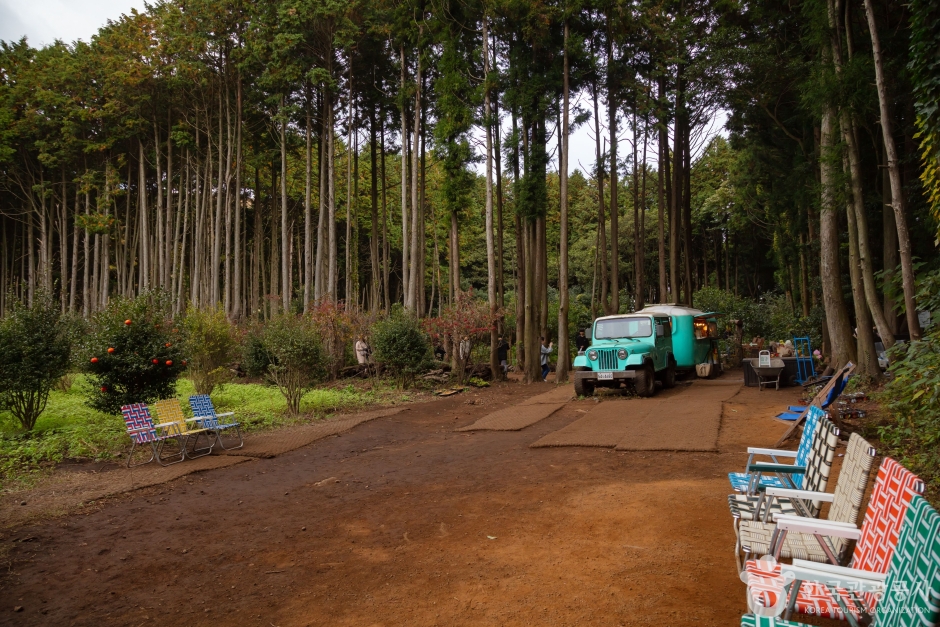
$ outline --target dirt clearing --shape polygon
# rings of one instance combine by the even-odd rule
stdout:
[[[547,625],[736,625],[745,608],[744,589],[735,572],[726,472],[742,469],[745,445],[769,446],[787,427],[768,416],[797,399],[793,390],[770,393],[744,388],[724,407],[717,453],[629,452],[595,448],[529,448],[533,442],[574,422],[596,406],[595,400],[572,401],[547,418],[522,431],[454,431],[545,390],[544,386],[509,383],[423,404],[279,456],[196,474],[100,503],[93,510],[2,533],[0,543],[9,571],[0,584],[0,624],[35,625]],[[696,406],[695,385],[667,394]]]

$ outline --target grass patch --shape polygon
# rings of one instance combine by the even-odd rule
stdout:
[[[122,417],[101,413],[86,405],[90,383],[83,375],[77,375],[69,391],[55,390],[51,392],[47,407],[31,433],[18,431],[11,415],[0,411],[0,485],[4,488],[23,487],[54,468],[56,464],[68,460],[110,461],[121,459],[129,445]],[[276,388],[258,383],[232,383],[216,389],[212,396],[218,412],[233,411],[246,433],[308,422],[340,412],[354,411],[371,405],[409,402],[415,394],[406,394],[383,380],[348,385],[327,385],[307,393],[301,403],[301,416],[294,418],[287,417],[285,399]],[[176,388],[176,396],[188,413],[188,397],[195,392],[193,384],[187,379],[179,379]]]

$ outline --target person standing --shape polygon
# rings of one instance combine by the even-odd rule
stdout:
[[[508,372],[508,357],[509,345],[502,336],[499,335],[497,347],[497,358],[502,370],[503,378],[505,378]]]
[[[546,340],[544,337],[540,337],[541,343],[541,374],[544,382],[547,382],[547,376],[550,370],[549,365],[549,360],[548,355],[552,352],[553,344],[550,340],[546,344]]]
[[[359,336],[355,344],[355,349],[357,360],[359,365],[364,365],[368,363],[371,352],[371,349],[362,336]]]
[[[586,337],[584,329],[578,331],[578,335],[576,338],[576,347],[579,354],[585,352],[589,346],[590,342]]]

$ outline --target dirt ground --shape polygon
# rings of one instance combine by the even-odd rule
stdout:
[[[0,533],[0,557],[10,565],[0,580],[0,625],[356,625],[737,625],[745,607],[744,588],[735,571],[726,472],[743,469],[746,446],[771,446],[787,427],[770,416],[797,400],[797,390],[762,391],[746,387],[724,404],[717,453],[626,452],[597,448],[529,448],[532,443],[583,416],[597,400],[572,401],[546,419],[521,431],[454,432],[490,413],[551,389],[545,383],[528,386],[512,382],[423,404],[271,459],[258,459],[197,474],[101,502],[90,513],[74,514]],[[694,407],[693,386],[681,392]]]

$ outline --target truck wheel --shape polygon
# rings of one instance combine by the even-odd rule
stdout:
[[[651,397],[655,392],[655,387],[654,372],[651,366],[648,364],[635,370],[636,375],[634,379],[635,390],[638,396],[643,397]]]
[[[575,378],[574,385],[576,396],[592,396],[594,393],[594,386],[582,378]]]
[[[676,386],[676,363],[674,358],[670,356],[669,363],[662,376],[662,380],[664,389],[670,389]]]

